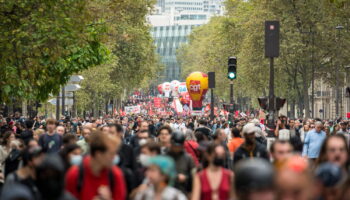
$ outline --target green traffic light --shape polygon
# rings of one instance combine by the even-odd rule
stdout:
[[[236,78],[236,74],[234,72],[230,72],[228,75],[228,78],[231,79],[235,79]]]

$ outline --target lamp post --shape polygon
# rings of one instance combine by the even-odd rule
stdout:
[[[336,63],[336,92],[336,117],[339,117],[340,114],[339,109],[340,98],[339,87],[339,67],[340,61],[338,65],[338,63]],[[336,30],[338,30],[338,44],[341,44],[339,43],[340,39],[340,31],[344,29],[344,27],[340,25],[338,25],[337,27],[336,25]]]

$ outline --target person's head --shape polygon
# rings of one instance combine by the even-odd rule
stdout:
[[[39,147],[38,141],[34,139],[32,139],[28,141],[27,147],[30,148]]]
[[[220,128],[216,129],[216,130],[214,134],[214,139],[220,142],[224,142],[225,141],[227,137],[225,133],[225,130]]]
[[[12,131],[6,131],[3,136],[2,141],[2,145],[5,146],[9,146],[13,140],[14,141],[16,139],[15,137],[15,133]]]
[[[46,127],[47,131],[51,133],[55,131],[56,125],[56,120],[51,118],[49,119],[47,119],[46,122]]]
[[[114,124],[110,124],[108,125],[109,129],[109,134],[120,137],[123,137],[123,129],[122,125],[113,123]]]
[[[320,195],[323,199],[330,200],[335,200],[339,199],[339,195],[341,191],[341,186],[345,179],[343,170],[339,166],[329,162],[327,162],[320,164],[315,170],[315,176],[317,181],[318,189],[320,192],[319,197]]]
[[[54,154],[49,156],[45,156],[45,157],[39,166],[36,167],[36,185],[43,199],[58,200],[63,195],[64,191],[64,166],[62,160],[59,155]]]
[[[276,177],[277,195],[277,199],[284,200],[308,200],[315,199],[317,193],[314,178],[309,168],[307,160],[299,156],[292,156],[285,161],[279,169]]]
[[[270,147],[270,152],[272,157],[274,161],[277,165],[281,163],[287,159],[291,156],[292,156],[293,147],[288,141],[280,140],[275,140]],[[274,166],[277,167],[279,166]]]
[[[347,128],[347,124],[349,123],[345,122],[341,122],[340,124],[340,128],[343,130],[346,130]]]
[[[148,141],[148,142],[142,145],[140,149],[140,154],[146,155],[149,156],[155,156],[160,154],[161,152],[160,145],[157,143],[152,141]]]
[[[82,130],[82,135],[86,141],[87,140],[88,140],[91,134],[91,129],[87,127],[83,127]]]
[[[345,169],[348,164],[349,160],[349,149],[345,136],[338,134],[337,135],[333,135],[329,136],[325,139],[321,148],[319,157],[317,163],[320,164],[325,162],[329,162],[335,164],[344,169]]]
[[[75,144],[77,140],[76,136],[73,134],[67,134],[65,135],[64,135],[62,140],[63,142],[63,146],[65,146],[71,144]]]
[[[183,152],[183,147],[185,140],[185,136],[182,132],[178,131],[174,131],[176,132],[173,132],[171,139],[171,146],[170,151],[173,153],[179,153]]]
[[[204,156],[205,154],[205,161],[206,163],[204,164],[206,168],[206,165],[213,165],[219,167],[223,167],[225,158],[225,150],[223,146],[218,144],[212,143],[211,143],[206,147],[205,151]]]
[[[296,127],[295,126],[295,120],[294,119],[290,119],[289,122],[289,126],[292,128]]]
[[[196,138],[193,130],[189,129],[188,128],[185,132],[186,142],[187,140],[190,141],[191,140],[192,141],[196,141]]]
[[[235,175],[235,182],[234,184],[238,199],[243,200],[275,200],[275,185],[274,181],[275,173],[270,163],[264,160],[257,158],[253,159],[245,159],[238,162],[234,169]]]
[[[91,158],[97,162],[94,163],[98,163],[103,167],[108,168],[112,166],[113,166],[113,162],[116,155],[116,153],[120,145],[120,138],[107,135],[96,132],[97,133],[93,133],[90,137],[90,150]]]
[[[170,144],[171,140],[172,129],[168,126],[162,126],[158,131],[158,137],[161,144],[162,145],[166,145]]]
[[[146,173],[146,176],[151,183],[156,186],[159,186],[160,184],[171,185],[174,180],[176,176],[176,170],[174,160],[167,156],[156,156],[151,158],[150,158],[147,164],[148,166]]]
[[[245,143],[248,145],[252,145],[255,144],[255,134],[257,130],[257,128],[254,124],[250,123],[246,124],[243,128],[243,134],[245,139]]]
[[[35,167],[39,166],[43,160],[45,155],[41,148],[42,147],[37,146],[35,147],[31,147],[29,146],[23,150],[22,151],[22,161],[23,167],[27,167],[27,166],[31,168],[31,169],[35,169]]]
[[[109,131],[110,127],[108,126],[104,126],[102,127],[101,128],[101,132],[104,134],[108,134],[111,132]]]
[[[71,165],[80,165],[82,161],[82,150],[80,146],[76,144],[71,144],[67,145],[62,149],[60,153],[64,161],[64,163],[67,170]]]
[[[56,133],[57,133],[62,136],[65,134],[65,127],[60,125],[61,126],[57,126],[56,129]]]
[[[316,122],[315,123],[315,129],[317,133],[319,133],[323,130],[323,126],[322,122],[318,121]]]
[[[149,129],[149,125],[147,121],[142,121],[139,126],[139,132],[144,131],[148,131]]]
[[[239,129],[235,127],[236,128],[232,128],[231,133],[232,138],[240,138],[241,137],[240,130]]]
[[[33,133],[33,139],[36,139],[34,140],[39,141],[40,136],[44,134],[45,132],[45,130],[43,129],[36,129]]]
[[[306,123],[303,127],[304,131],[306,131],[306,132],[310,130],[310,126],[307,124]]]

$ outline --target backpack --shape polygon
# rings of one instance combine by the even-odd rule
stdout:
[[[77,186],[77,190],[79,194],[79,196],[81,192],[83,187],[84,175],[84,169],[83,164],[82,162],[79,166]],[[108,172],[109,187],[112,194],[112,196],[114,196],[114,192],[115,180],[114,174],[111,168]]]

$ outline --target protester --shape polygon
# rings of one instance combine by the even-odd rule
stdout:
[[[24,186],[31,192],[31,197],[32,195],[34,199],[38,199],[40,198],[40,194],[37,187],[35,182],[36,178],[36,173],[35,168],[41,164],[44,157],[41,147],[31,147],[33,148],[28,148],[23,150],[22,153],[22,167],[16,171],[12,173],[7,176],[6,181],[5,187],[14,184],[20,184]]]
[[[270,153],[273,160],[273,164],[276,169],[278,169],[288,158],[292,156],[293,148],[291,144],[287,141],[283,140],[277,140],[273,142],[270,148]]]
[[[334,164],[340,167],[344,174],[342,175],[347,176],[349,172],[349,148],[347,144],[345,136],[338,134],[340,135],[332,135],[328,137],[325,139],[321,148],[319,156],[317,160],[317,165],[321,165],[322,163],[329,162]]]
[[[255,136],[256,132],[260,129],[254,125],[255,124],[249,123],[243,127],[243,133],[245,140],[243,144],[238,148],[234,155],[234,163],[236,163],[240,160],[253,157],[262,158],[268,160],[269,160],[269,157],[266,148],[262,145],[256,141]]]
[[[171,139],[171,147],[167,155],[174,159],[176,167],[176,171],[177,173],[174,187],[186,194],[187,194],[191,192],[192,184],[192,172],[195,167],[195,165],[191,157],[184,150],[185,135],[181,132],[175,131],[177,132],[173,132]]]
[[[238,200],[274,200],[276,195],[275,190],[276,185],[274,180],[275,178],[275,172],[272,167],[270,163],[263,159],[257,158],[251,159],[246,159],[239,162],[235,167],[234,171],[235,175],[234,184],[236,195]]]
[[[238,128],[233,128],[231,132],[231,138],[233,138],[229,141],[227,145],[230,152],[230,156],[233,157],[234,155],[234,154],[239,147],[244,143],[244,139],[241,136],[240,132]]]
[[[157,156],[150,158],[147,162],[148,167],[146,172],[146,176],[149,181],[149,186],[144,190],[139,192],[134,200],[149,200],[153,199],[170,200],[176,199],[177,200],[186,200],[185,195],[178,190],[172,187],[171,186],[176,178],[176,174],[174,161],[170,157],[164,156]]]
[[[158,131],[158,137],[159,143],[161,147],[161,151],[163,155],[167,154],[168,151],[171,146],[171,139],[172,129],[168,126],[162,126]]]
[[[86,126],[87,127],[83,127],[82,132],[82,139],[80,139],[77,143],[81,148],[83,152],[83,154],[87,154],[89,151],[89,146],[88,141],[89,143],[91,133],[91,129]]]
[[[1,186],[4,182],[5,178],[5,161],[12,150],[11,146],[11,142],[15,140],[15,136],[14,132],[10,131],[6,131],[2,138],[2,143],[0,146],[0,184]]]
[[[66,175],[66,189],[78,199],[87,200],[97,199],[102,200],[102,199],[111,200],[124,200],[126,196],[126,189],[122,172],[114,163],[117,150],[120,144],[120,140],[116,137],[111,136],[100,133],[95,133],[90,138],[90,155],[85,157],[81,165],[71,167]]]
[[[198,148],[199,144],[197,143],[196,138],[194,134],[193,130],[189,129],[187,129],[185,133],[185,139],[184,146],[185,150],[192,158],[196,166],[200,165],[199,164],[199,153]]]
[[[232,188],[233,186],[233,173],[230,171],[224,168],[224,162],[226,158],[226,154],[223,146],[212,143],[208,146],[205,154],[205,158],[208,166],[196,175],[194,178],[192,194],[192,200],[212,200],[210,199],[221,200],[232,199],[234,195]]]
[[[62,145],[63,141],[62,140],[62,136],[55,132],[56,124],[56,120],[52,119],[48,119],[47,121],[46,119],[46,124],[47,132],[39,137],[39,144],[45,152],[50,153],[57,153],[60,149]]]
[[[322,130],[323,126],[322,122],[316,122],[315,125],[315,129],[312,130],[308,132],[304,141],[304,145],[302,155],[314,161],[318,158],[320,152],[321,146],[326,137],[326,133],[323,131]]]

